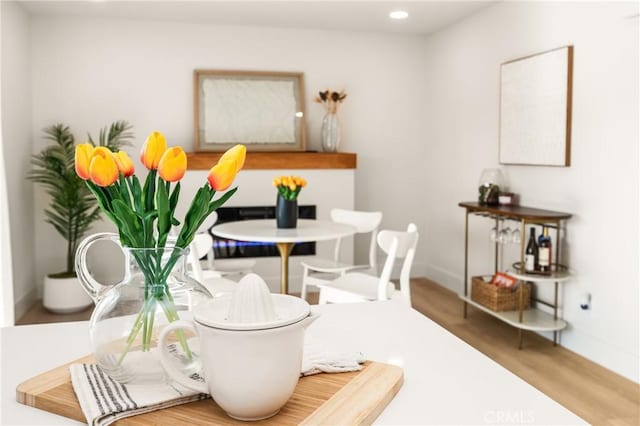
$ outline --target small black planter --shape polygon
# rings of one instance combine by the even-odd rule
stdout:
[[[277,224],[277,228],[281,228],[285,229],[289,228],[296,228],[297,224],[298,208],[297,200],[288,200],[284,198],[278,193],[275,213]]]

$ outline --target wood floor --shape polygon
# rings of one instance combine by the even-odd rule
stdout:
[[[640,386],[560,346],[554,347],[551,342],[533,333],[525,332],[523,350],[517,350],[517,330],[490,316],[470,306],[467,320],[462,317],[462,303],[454,293],[427,279],[412,279],[412,297],[414,308],[433,320],[458,337],[485,354],[588,422],[595,425],[640,425]],[[65,315],[50,314],[38,303],[16,324],[24,324],[63,321],[75,321],[89,319],[91,308],[77,314]],[[317,303],[317,294],[312,293],[309,298],[310,303]]]
[[[469,307],[468,318],[464,319],[462,313],[462,303],[455,293],[426,279],[413,279],[412,284],[412,301],[416,309],[497,362],[588,422],[595,425],[640,425],[640,386],[560,346],[553,346],[552,342],[534,333],[525,332],[522,351],[517,349],[517,330],[480,310]]]

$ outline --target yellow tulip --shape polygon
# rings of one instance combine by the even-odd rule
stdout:
[[[236,176],[237,162],[234,160],[228,160],[224,162],[219,162],[213,167],[211,169],[208,175],[208,181],[212,189],[216,191],[222,191],[227,189],[231,184]]]
[[[217,164],[211,168],[207,178],[212,189],[216,191],[226,190],[231,184],[242,167],[243,167],[246,155],[246,148],[244,145],[238,144],[226,151],[220,158]]]
[[[184,175],[187,168],[187,158],[185,153],[181,147],[172,147],[166,150],[159,161],[158,168],[158,173],[162,179],[168,182],[175,182],[180,180]]]
[[[281,181],[280,178],[274,178],[273,182],[273,186],[277,187],[279,186]]]
[[[124,177],[128,177],[133,175],[135,171],[134,166],[131,159],[126,152],[122,150],[114,154],[114,158],[118,167],[119,171]]]
[[[81,179],[86,180],[90,179],[89,171],[89,167],[91,158],[93,154],[94,149],[93,145],[87,143],[76,145],[75,156],[75,170],[77,174]]]
[[[162,133],[155,131],[150,134],[142,148],[140,159],[143,165],[150,170],[157,170],[160,159],[166,150],[167,148],[165,137]]]
[[[111,151],[105,147],[98,147],[94,149],[89,168],[90,180],[97,185],[103,187],[109,186],[116,182],[119,176],[119,170],[113,155]]]
[[[289,188],[291,191],[295,191],[297,187],[295,183],[291,183],[289,186]]]
[[[236,164],[237,168],[236,173],[244,166],[246,155],[246,149],[245,145],[238,144],[233,147],[227,150],[219,159],[218,163],[224,162],[230,159],[234,159],[237,163]]]

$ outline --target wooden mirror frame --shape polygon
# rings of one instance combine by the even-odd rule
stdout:
[[[224,151],[236,144],[241,143],[246,145],[248,151],[305,151],[306,145],[304,90],[304,74],[300,72],[275,72],[220,70],[201,70],[195,69],[194,74],[194,147],[196,152]],[[214,121],[207,136],[206,118],[208,112]],[[214,124],[218,116],[222,116],[220,122],[225,126]],[[225,111],[229,111],[229,117],[224,117]]]

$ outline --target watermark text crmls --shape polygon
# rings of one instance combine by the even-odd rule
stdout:
[[[487,424],[496,424],[500,425],[504,424],[517,425],[523,425],[535,423],[535,417],[532,410],[496,409],[485,411],[484,420]]]

